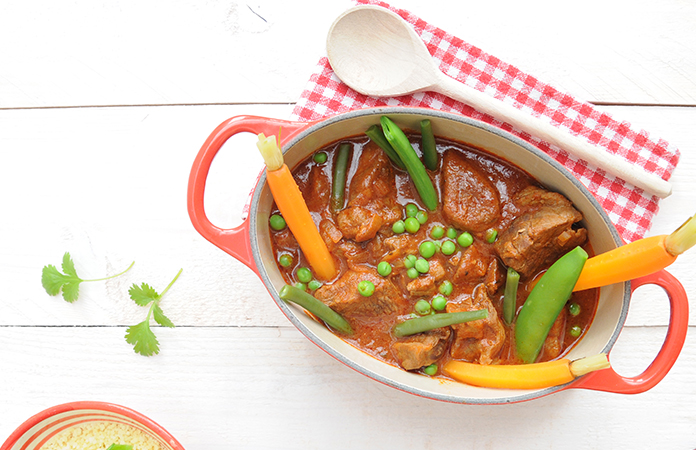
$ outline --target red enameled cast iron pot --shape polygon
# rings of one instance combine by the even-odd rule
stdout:
[[[580,388],[630,394],[643,392],[655,386],[670,370],[682,348],[688,326],[688,301],[684,289],[675,278],[665,271],[635,280],[601,288],[599,305],[593,322],[582,339],[566,356],[571,359],[610,351],[618,337],[626,318],[632,292],[641,285],[654,284],[664,289],[670,301],[670,324],[664,343],[651,365],[637,377],[623,377],[611,369],[591,373],[562,386],[533,390],[513,390],[482,388],[407,372],[377,360],[340,339],[299,309],[279,299],[278,291],[285,284],[276,265],[271,245],[268,221],[273,200],[264,173],[260,176],[252,194],[248,215],[240,226],[230,229],[219,228],[210,222],[204,211],[204,191],[209,170],[216,154],[230,137],[241,132],[276,134],[282,126],[282,146],[286,163],[291,168],[318,149],[344,138],[360,135],[371,125],[378,123],[380,116],[387,115],[404,129],[418,130],[420,119],[430,118],[435,135],[488,151],[522,168],[550,189],[565,194],[584,215],[584,220],[594,252],[601,253],[621,245],[622,241],[606,213],[588,190],[560,164],[532,145],[496,127],[463,116],[427,109],[394,107],[357,110],[311,123],[291,122],[263,117],[241,116],[231,118],[217,127],[204,143],[193,164],[188,187],[188,209],[193,225],[202,236],[243,263],[259,276],[282,312],[306,337],[338,360],[365,375],[390,386],[416,395],[444,401],[472,404],[497,404],[529,400],[570,388]]]

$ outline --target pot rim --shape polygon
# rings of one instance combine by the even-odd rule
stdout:
[[[258,226],[258,207],[262,189],[266,182],[266,174],[263,170],[254,189],[250,204],[249,215],[250,220],[249,237],[252,255],[257,267],[259,276],[281,311],[303,335],[330,355],[347,366],[381,383],[418,396],[454,403],[475,404],[499,404],[521,402],[545,396],[571,387],[579,378],[563,385],[530,391],[521,391],[519,396],[496,398],[461,397],[453,395],[435,393],[395,381],[359,364],[333,348],[298,319],[294,312],[279,296],[267,272],[261,255],[256,231]],[[432,109],[396,106],[359,109],[336,115],[310,123],[285,143],[283,153],[287,152],[308,136],[326,127],[345,120],[363,116],[400,115],[414,115],[434,117],[454,121],[477,128],[510,141],[541,159],[559,172],[580,191],[592,205],[606,225],[616,246],[624,244],[621,237],[606,212],[591,192],[561,164],[541,150],[528,142],[498,127],[466,116]],[[624,325],[627,316],[631,293],[630,280],[623,283],[622,307],[616,326],[601,352],[608,353],[615,343]],[[372,356],[362,351],[366,356]]]

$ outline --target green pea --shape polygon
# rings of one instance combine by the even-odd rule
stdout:
[[[455,228],[449,227],[447,230],[446,234],[448,238],[452,239],[456,239],[457,237],[457,232]]]
[[[407,255],[404,260],[404,266],[408,269],[413,268],[417,259],[415,255]]]
[[[283,230],[286,226],[286,222],[282,216],[278,214],[274,214],[269,218],[269,222],[272,229],[279,231]]]
[[[410,203],[405,206],[406,216],[409,217],[416,217],[417,212],[418,214],[419,209],[417,205],[413,203]]]
[[[580,314],[581,310],[581,308],[579,304],[575,302],[573,302],[568,305],[569,312],[572,316],[576,316]]]
[[[431,301],[433,309],[437,311],[441,311],[445,309],[446,307],[447,302],[446,298],[440,295],[436,295]]]
[[[314,291],[318,289],[322,286],[322,283],[317,280],[313,280],[309,282],[307,286],[312,291]]]
[[[445,240],[441,245],[441,250],[444,255],[452,255],[456,250],[456,246],[454,242],[450,240]]]
[[[324,152],[316,152],[313,158],[316,163],[318,164],[322,164],[326,162],[327,160],[327,154]]]
[[[421,225],[425,224],[426,223],[428,219],[428,215],[427,212],[423,211],[418,211],[418,212],[415,217]]]
[[[429,270],[429,264],[427,260],[423,258],[418,258],[416,262],[415,263],[415,269],[420,273],[427,273]]]
[[[403,220],[397,220],[392,226],[392,231],[397,234],[400,234],[405,232],[406,228],[405,229],[405,224]]]
[[[305,291],[307,287],[305,283],[300,282],[296,282],[294,286],[299,289]]]
[[[435,254],[437,250],[437,246],[431,241],[423,241],[419,246],[419,252],[421,256],[427,259],[433,257]]]
[[[453,286],[451,282],[447,280],[445,280],[439,287],[439,291],[442,295],[447,296],[453,293]]]
[[[297,271],[297,279],[301,282],[306,283],[310,282],[313,278],[313,276],[309,268],[304,267],[300,267]]]
[[[468,232],[463,232],[457,239],[458,244],[463,247],[467,247],[473,244],[473,236]]]
[[[578,337],[580,336],[582,332],[582,328],[581,327],[576,325],[576,326],[571,327],[570,331],[570,335],[574,337]]]
[[[439,239],[443,238],[445,234],[445,230],[442,226],[436,225],[431,229],[430,236],[434,239]]]
[[[418,315],[425,315],[430,314],[431,310],[431,306],[426,300],[420,299],[422,300],[418,300],[414,306],[414,309]]]
[[[410,218],[405,219],[404,224],[405,222],[405,230],[410,233],[414,234],[418,232],[420,228],[420,224],[418,220],[417,219],[413,217],[408,217]]]
[[[428,375],[432,376],[436,374],[438,370],[438,366],[436,364],[432,364],[423,368],[423,372]]]
[[[358,283],[358,290],[362,296],[368,297],[374,294],[375,288],[374,284],[371,281],[367,280],[363,280]]]
[[[498,231],[495,229],[490,229],[486,231],[486,240],[488,243],[492,243],[496,240],[498,235]]]
[[[412,267],[407,270],[407,276],[412,279],[418,278],[419,274],[418,270],[414,267]]]
[[[384,277],[386,277],[391,274],[392,270],[392,267],[390,263],[386,261],[382,261],[377,265],[377,270],[380,275]]]
[[[285,253],[279,256],[279,264],[283,267],[288,267],[293,264],[293,259],[292,255]]]

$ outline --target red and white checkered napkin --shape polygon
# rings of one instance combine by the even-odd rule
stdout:
[[[391,9],[411,24],[423,40],[444,73],[468,85],[535,115],[544,116],[561,128],[586,137],[590,141],[639,165],[668,181],[679,159],[679,150],[663,140],[650,137],[646,131],[633,128],[629,123],[616,120],[592,106],[552,87],[487,53],[431,25],[407,11],[394,8],[383,2],[372,0],[356,0],[362,4],[374,4]],[[489,123],[511,132],[539,148],[557,160],[576,176],[595,195],[627,243],[645,236],[658,209],[658,197],[647,194],[598,168],[574,157],[559,148],[531,136],[470,107],[439,94],[429,92],[394,98],[373,98],[357,93],[341,82],[332,71],[327,58],[323,57],[319,62],[292,114],[294,120],[311,121],[356,109],[380,106],[399,106],[424,107],[457,113]]]

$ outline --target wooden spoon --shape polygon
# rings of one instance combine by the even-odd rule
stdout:
[[[353,89],[365,95],[377,97],[394,97],[424,91],[434,91],[464,103],[558,147],[636,186],[662,198],[669,196],[672,190],[669,182],[637,165],[592,144],[581,137],[570,134],[539,118],[531,115],[453,79],[442,73],[423,42],[410,25],[396,14],[382,7],[363,5],[348,10],[338,17],[329,30],[327,41],[328,58],[334,71],[341,80]]]

